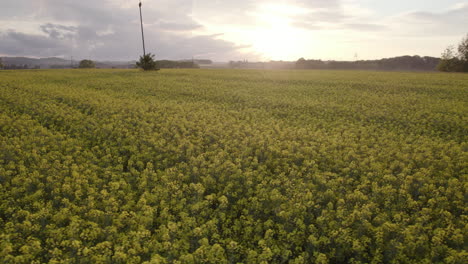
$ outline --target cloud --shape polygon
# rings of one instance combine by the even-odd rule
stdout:
[[[468,3],[463,2],[444,9],[435,10],[420,8],[414,11],[396,15],[387,13],[383,15],[369,6],[382,8],[390,6],[369,0],[363,1],[351,0],[195,0],[144,0],[143,5],[143,16],[147,51],[156,53],[158,58],[173,59],[185,59],[194,56],[203,56],[215,60],[235,60],[258,55],[254,48],[265,47],[254,42],[263,41],[257,36],[268,35],[278,29],[283,33],[294,32],[294,36],[300,36],[295,41],[300,42],[305,56],[321,56],[325,52],[329,52],[326,56],[333,57],[339,49],[352,55],[360,46],[356,44],[352,52],[347,51],[344,46],[334,46],[347,40],[366,46],[392,43],[384,48],[393,52],[381,56],[391,56],[396,48],[394,38],[401,38],[399,46],[407,45],[412,39],[414,48],[421,46],[418,39],[430,39],[437,43],[435,50],[458,39],[465,34],[468,21]],[[106,60],[127,60],[137,58],[141,52],[141,37],[138,4],[137,0],[35,0],[0,0],[0,54],[16,56],[70,56]],[[404,0],[396,0],[400,11],[406,8]],[[439,40],[447,36],[452,39]],[[307,47],[315,47],[309,51]]]
[[[369,20],[367,17],[363,17],[363,13],[367,15],[370,11],[358,6],[350,5],[350,1],[330,0],[321,0],[311,1],[305,0],[273,1],[261,1],[241,0],[239,4],[237,1],[233,7],[234,2],[225,3],[220,1],[215,1],[214,6],[208,1],[204,1],[198,6],[203,9],[199,12],[211,12],[206,21],[218,23],[222,20],[228,23],[232,23],[253,27],[259,26],[259,17],[272,17],[283,18],[295,27],[307,30],[346,30],[373,31],[384,30],[386,27]],[[220,9],[226,11],[228,17],[224,16],[216,16],[215,9],[218,13]]]
[[[332,1],[327,8],[312,8],[299,16],[292,17],[292,25],[307,30],[325,30],[329,31],[340,30],[363,31],[381,31],[387,29],[387,26],[375,23],[375,22],[361,14],[357,14],[361,10],[356,11],[354,6],[348,7],[345,8],[339,1]],[[346,12],[347,9],[351,9],[355,12]],[[323,2],[321,6],[326,6]]]
[[[46,23],[48,24],[41,25],[40,28],[43,32],[47,34],[50,38],[55,39],[61,39],[70,38],[74,35],[73,34],[77,32],[78,28],[73,26],[55,25],[57,24]]]
[[[129,6],[127,1],[62,0],[32,1],[17,0],[18,4],[14,12],[21,15],[7,18],[20,20],[26,18],[44,22],[37,27],[34,34],[22,32],[21,28],[0,28],[0,54],[15,56],[71,56],[104,60],[127,60],[136,59],[141,52],[141,39],[138,3]],[[239,57],[242,47],[209,34],[198,33],[194,34],[195,30],[200,30],[204,27],[192,18],[192,1],[186,0],[159,0],[143,4],[143,16],[145,24],[145,36],[147,51],[156,53],[158,58],[173,59],[186,59],[199,54],[206,54],[210,59],[221,60],[230,56]],[[7,2],[6,9],[12,11],[14,6],[11,2]],[[4,13],[4,6],[0,14]]]
[[[342,24],[343,28],[348,29],[359,31],[380,31],[388,29],[388,27],[384,25],[376,24],[371,24],[351,23],[349,24]]]
[[[37,56],[41,57],[56,56],[74,56],[80,58],[89,58],[105,60],[108,59],[117,59],[129,60],[136,59],[141,50],[141,40],[140,35],[133,32],[125,31],[121,31],[110,35],[100,36],[93,29],[86,27],[78,27],[72,36],[71,32],[66,38],[55,30],[50,31],[49,36],[27,34],[11,31],[0,34],[0,52],[6,54],[13,56]],[[182,36],[174,34],[157,32],[148,32],[147,51],[155,53],[159,59],[186,59],[194,56],[198,57],[203,56],[207,58],[220,59],[228,57],[239,57],[240,50],[246,46],[239,46],[233,43],[219,39],[215,36],[210,35],[190,36]],[[135,41],[128,41],[129,36]]]
[[[404,35],[416,37],[419,36],[425,36],[429,37],[434,36],[455,36],[459,37],[467,32],[468,18],[468,3],[461,3],[437,12],[420,11],[405,13],[401,14],[390,19],[388,22],[396,27],[405,27]]]
[[[41,1],[19,0],[10,1],[6,0],[2,0],[0,6],[1,4],[0,13],[0,19],[12,19],[22,17],[20,18],[30,17],[34,15],[41,7]]]
[[[424,22],[444,23],[463,22],[468,22],[468,4],[460,4],[441,12],[411,12],[403,15],[408,19],[415,21]],[[466,27],[466,24],[462,25]]]
[[[195,22],[191,23],[183,23],[171,22],[161,21],[155,24],[160,28],[160,29],[170,31],[189,31],[199,29],[203,27],[203,26]]]
[[[67,43],[61,40],[54,39],[50,37],[39,35],[26,34],[19,32],[9,31],[4,33],[0,33],[0,49],[1,53],[10,55],[27,56],[33,56],[44,57],[55,56],[58,54],[64,54],[68,49]]]
[[[221,23],[224,25],[256,26],[259,21],[255,18],[260,14],[275,15],[282,16],[289,15],[286,13],[292,9],[299,9],[306,10],[308,14],[314,14],[315,19],[320,19],[333,20],[342,15],[341,5],[339,0],[317,0],[313,1],[307,0],[285,0],[281,1],[261,0],[240,0],[236,1],[214,0],[197,0],[193,6],[193,14],[205,22],[214,24]]]

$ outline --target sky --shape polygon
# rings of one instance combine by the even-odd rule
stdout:
[[[468,0],[269,0],[142,0],[142,8],[147,52],[155,54],[158,59],[211,59],[215,61],[243,60],[256,61],[283,60],[294,61],[302,57],[309,59],[337,60],[375,59],[405,55],[439,56],[448,45],[457,45],[468,32]],[[142,53],[142,46],[138,4],[139,0],[0,0],[0,56],[59,57],[117,61],[136,60]]]

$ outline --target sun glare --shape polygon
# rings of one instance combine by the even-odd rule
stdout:
[[[241,21],[235,24],[221,24],[216,21],[202,20],[201,24],[205,25],[204,29],[206,33],[210,34],[223,33],[219,38],[236,44],[243,47],[241,50],[256,60],[295,60],[306,55],[312,44],[316,49],[319,43],[312,41],[311,32],[294,25],[302,17],[310,13],[311,10],[298,6],[289,4],[260,4],[252,11],[245,13],[246,22]],[[235,60],[239,58],[235,56],[231,58]]]
[[[299,29],[292,26],[289,16],[296,14],[301,11],[291,6],[268,6],[256,15],[258,22],[257,27],[251,31],[251,40],[252,48],[258,53],[262,54],[265,59],[278,60],[285,60],[297,57],[303,51],[304,33]]]
[[[300,33],[295,29],[286,24],[280,23],[272,23],[271,27],[264,27],[255,29],[252,33],[252,48],[257,52],[263,55],[267,59],[276,60],[287,59],[292,57],[299,52],[301,39]],[[281,22],[279,19],[275,22]]]

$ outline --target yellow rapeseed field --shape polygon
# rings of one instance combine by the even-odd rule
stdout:
[[[133,70],[38,70],[34,71],[0,71],[0,263],[466,263],[468,256],[466,249],[468,234],[467,198],[468,176],[468,75],[458,74],[338,71],[185,70],[164,70],[150,73]]]

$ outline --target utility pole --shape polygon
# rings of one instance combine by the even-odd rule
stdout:
[[[142,6],[141,0],[140,0],[139,4],[140,14],[141,28],[142,34],[143,50],[143,55],[146,56],[145,48],[144,33],[143,29],[142,16],[141,6]]]

